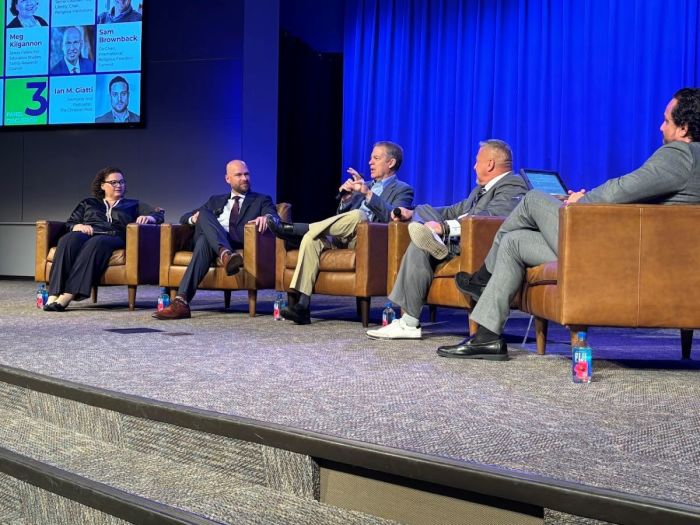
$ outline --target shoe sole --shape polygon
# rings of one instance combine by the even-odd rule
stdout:
[[[502,361],[508,360],[509,358],[508,354],[486,354],[464,355],[448,353],[443,353],[439,350],[436,352],[439,356],[447,358],[472,359]]]
[[[165,320],[167,321],[171,320],[190,319],[191,315],[190,316],[174,317],[163,317],[159,316],[156,314],[152,314],[152,318],[159,320]]]
[[[435,240],[432,230],[422,224],[413,222],[408,225],[409,236],[416,246],[426,251],[432,256],[438,260],[442,260],[446,258],[448,254],[448,250],[445,244],[444,244]]]
[[[367,333],[366,332],[367,337],[374,340],[421,340],[423,335],[416,337],[407,336],[403,337],[386,337],[374,335]]]

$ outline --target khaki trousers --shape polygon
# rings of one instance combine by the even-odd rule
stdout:
[[[304,236],[301,242],[297,264],[290,284],[291,288],[306,295],[312,295],[314,285],[319,272],[321,254],[324,250],[336,248],[353,247],[355,242],[356,229],[359,224],[368,220],[364,210],[352,210],[309,225],[309,230]]]

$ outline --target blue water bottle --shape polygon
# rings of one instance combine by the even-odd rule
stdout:
[[[45,283],[41,283],[37,290],[36,297],[36,308],[42,309],[47,304],[48,298],[48,291],[46,287]]]
[[[576,341],[572,350],[572,378],[574,383],[590,383],[592,378],[593,369],[592,368],[592,348],[588,345],[586,332],[578,332]]]
[[[276,295],[275,300],[273,306],[273,320],[283,320],[283,317],[281,315],[281,310],[286,307],[286,301],[284,297],[283,293],[279,292]]]
[[[163,286],[160,291],[160,294],[158,298],[157,307],[157,311],[161,311],[166,308],[170,305],[170,299],[169,295]]]
[[[387,302],[384,309],[382,313],[382,326],[386,326],[391,324],[395,320],[396,316],[395,311],[391,302]]]

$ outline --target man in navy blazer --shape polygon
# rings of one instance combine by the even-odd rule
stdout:
[[[239,271],[243,264],[243,257],[237,250],[243,249],[244,228],[247,223],[251,222],[256,224],[258,231],[262,232],[267,229],[267,216],[278,218],[276,209],[270,196],[250,191],[250,176],[246,162],[239,160],[232,160],[227,164],[225,180],[231,187],[230,194],[214,195],[201,207],[185,214],[180,219],[180,223],[192,226],[195,230],[193,241],[194,245],[192,258],[182,279],[175,299],[169,307],[153,314],[154,318],[165,320],[191,318],[189,303],[195,294],[199,284],[208,271],[211,264],[218,258],[228,275],[232,275]]]
[[[83,43],[81,32],[77,27],[69,27],[64,30],[62,41],[62,45],[63,59],[56,64],[51,69],[51,75],[81,74],[94,73],[94,65],[92,61],[81,56],[81,50]]]
[[[364,181],[358,172],[350,167],[347,171],[351,176],[340,188],[340,202],[337,215],[308,225],[299,223],[289,224],[281,224],[278,219],[269,218],[268,224],[275,235],[287,239],[294,236],[302,235],[297,264],[289,287],[299,292],[299,300],[295,305],[281,309],[281,315],[286,319],[291,320],[298,324],[310,324],[310,298],[319,270],[321,253],[325,250],[340,247],[353,247],[355,240],[357,226],[364,221],[386,223],[390,222],[392,210],[397,207],[411,207],[415,191],[410,185],[397,179],[396,174],[403,160],[403,149],[397,144],[385,140],[375,143],[369,162],[372,182]],[[332,235],[332,242],[327,238]]]

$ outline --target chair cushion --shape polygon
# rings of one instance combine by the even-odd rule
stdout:
[[[526,282],[531,286],[557,284],[558,272],[558,261],[551,261],[553,262],[546,263],[527,269],[526,276]]]
[[[454,277],[460,270],[460,263],[461,261],[459,257],[454,257],[446,262],[439,264],[436,268],[434,274],[435,277],[447,277],[445,278]]]
[[[341,271],[354,272],[356,265],[356,254],[354,249],[330,249],[322,252],[320,259],[320,271]],[[285,267],[289,269],[295,269],[297,265],[299,250],[293,250],[286,253]]]
[[[112,254],[108,262],[108,266],[118,266],[126,264],[126,249],[116,249]],[[56,247],[52,247],[49,251],[47,258],[47,262],[53,262],[56,249]]]

